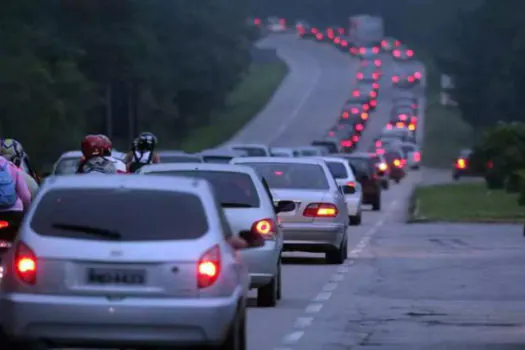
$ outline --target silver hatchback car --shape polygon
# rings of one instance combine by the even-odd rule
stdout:
[[[283,236],[277,222],[277,212],[286,210],[291,211],[296,207],[292,201],[281,202],[275,206],[269,190],[264,180],[251,167],[226,164],[154,164],[142,167],[139,173],[151,175],[185,176],[206,179],[214,188],[217,199],[224,210],[227,219],[234,232],[253,230],[265,237],[265,245],[259,248],[243,251],[241,254],[248,267],[251,279],[251,288],[257,289],[257,306],[275,306],[281,295],[281,255],[283,243]]]
[[[279,217],[284,235],[284,251],[292,251],[321,252],[326,254],[326,261],[331,264],[342,264],[347,256],[347,230],[349,223],[349,217],[344,196],[325,162],[319,159],[309,158],[245,157],[232,159],[232,163],[246,165],[254,168],[267,182],[274,198],[295,201],[296,208],[292,211],[280,213]]]
[[[112,347],[117,348],[159,346],[186,348],[191,345],[206,345],[218,349],[246,349],[245,311],[249,280],[247,266],[237,255],[232,242],[233,233],[225,220],[222,208],[218,206],[211,185],[205,180],[157,176],[153,178],[140,175],[118,176],[92,175],[87,182],[85,176],[51,177],[43,187],[25,218],[13,247],[2,260],[5,273],[0,284],[0,343],[7,349],[30,349],[36,344],[53,348],[74,347]],[[264,238],[244,231],[241,235],[252,247],[260,247]]]

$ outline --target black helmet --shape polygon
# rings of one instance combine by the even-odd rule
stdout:
[[[154,150],[156,146],[157,142],[157,138],[156,137],[153,133],[149,132],[143,132],[134,140],[133,144],[133,148],[138,151],[145,152],[150,151],[150,152]]]

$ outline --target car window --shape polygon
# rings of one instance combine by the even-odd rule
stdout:
[[[74,158],[64,158],[60,160],[59,161],[56,166],[54,174],[57,175],[66,175],[75,174],[78,168],[80,162],[80,158],[76,157]]]
[[[372,169],[373,169],[373,165],[370,160],[369,158],[364,158],[357,157],[353,158],[348,158],[348,160],[353,166],[356,171],[357,172],[361,174],[370,174]]]
[[[231,207],[245,207],[256,208],[260,206],[259,196],[251,178],[248,174],[244,173],[229,171],[188,170],[171,170],[169,171],[164,171],[145,173],[147,175],[165,175],[182,176],[195,177],[207,180],[213,186],[216,195],[221,205]]]
[[[313,141],[312,144],[314,146],[320,146],[326,148],[329,153],[337,153],[338,151],[338,149],[336,145],[332,142],[317,141]]]
[[[316,150],[301,150],[300,153],[302,156],[315,156],[319,155],[319,152]]]
[[[272,156],[279,157],[290,157],[290,154],[285,152],[275,151],[273,151],[271,152]]]
[[[203,161],[206,163],[228,164],[230,163],[231,159],[233,159],[233,157],[221,156],[203,156]]]
[[[91,189],[71,189],[53,190],[45,194],[38,204],[30,223],[32,229],[39,235],[75,239],[98,240],[141,241],[188,240],[200,238],[208,231],[208,222],[206,213],[200,198],[195,194],[171,191],[124,189]]]
[[[256,170],[260,175],[265,178],[270,188],[275,189],[298,189],[321,190],[328,190],[330,187],[324,171],[320,165],[314,164],[286,163],[268,163],[241,163],[244,165],[249,166]]]
[[[202,161],[199,157],[195,157],[182,155],[162,155],[161,153],[160,157],[161,163],[202,163]]]
[[[335,179],[344,179],[348,178],[348,173],[345,166],[340,162],[326,162],[327,165],[331,173]]]
[[[267,155],[264,149],[255,147],[247,147],[237,146],[233,146],[232,149],[245,152],[247,156],[254,157],[263,156],[267,156]]]

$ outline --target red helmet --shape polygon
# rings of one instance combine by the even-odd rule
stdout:
[[[81,145],[81,150],[83,155],[85,159],[87,159],[104,154],[105,144],[104,140],[98,135],[88,135],[83,138]]]
[[[111,154],[112,148],[112,142],[109,137],[103,134],[99,134],[96,136],[99,136],[102,140],[104,144],[103,149],[104,147],[104,154],[108,156],[112,155]]]

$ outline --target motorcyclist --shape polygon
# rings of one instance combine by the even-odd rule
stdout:
[[[81,149],[83,157],[79,164],[77,171],[77,174],[97,173],[112,174],[116,174],[117,170],[113,162],[106,156],[107,152],[107,142],[99,135],[86,135],[81,142]]]
[[[23,212],[27,210],[31,203],[31,194],[23,175],[24,171],[5,158],[0,155],[0,216],[3,220],[14,219],[21,219],[23,216]]]
[[[22,175],[29,189],[31,194],[31,198],[34,199],[39,189],[38,183],[35,179],[36,175],[27,162],[27,158],[22,146],[17,140],[13,139],[3,139],[0,144],[0,155],[6,159],[11,162],[18,168],[22,171]]]
[[[157,142],[155,135],[149,132],[143,132],[133,141],[132,145],[131,150],[127,155],[125,161],[128,168],[128,171],[133,173],[140,169],[144,165],[155,163],[160,163],[160,159],[159,155],[155,151],[156,146]]]
[[[117,173],[121,174],[126,173],[128,172],[126,164],[122,161],[112,156],[112,149],[113,151],[112,143],[111,139],[107,136],[103,134],[99,134],[98,136],[102,139],[104,144],[103,153],[106,158],[111,161],[112,161],[116,168]]]

